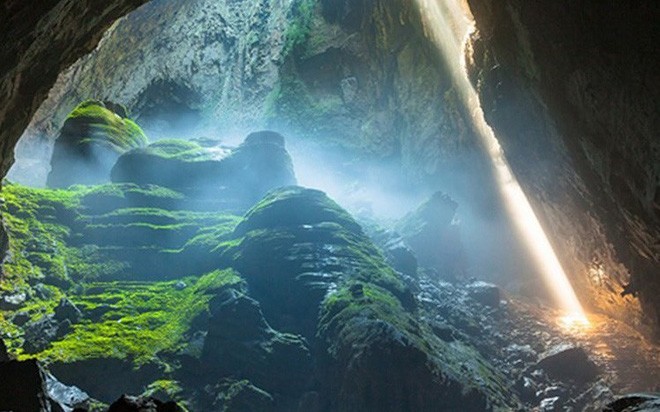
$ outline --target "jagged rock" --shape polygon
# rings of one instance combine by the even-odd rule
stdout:
[[[75,184],[94,184],[109,181],[109,173],[120,154],[132,148],[144,146],[147,142],[147,138],[139,127],[132,120],[125,118],[127,112],[120,106],[111,103],[94,100],[88,100],[78,105],[68,116],[56,141],[51,161],[51,171],[46,182],[49,187],[65,187]]]
[[[407,215],[397,223],[396,228],[406,242],[413,250],[421,266],[435,268],[443,277],[451,280],[463,275],[465,271],[464,254],[457,224],[453,224],[454,218],[458,204],[447,195],[441,192],[437,192],[415,210]]]
[[[192,141],[174,140],[165,140],[154,143],[145,148],[130,151],[119,158],[111,173],[113,182],[144,184],[153,184],[175,189],[195,198],[217,203],[222,202],[245,208],[258,200],[271,189],[296,183],[291,159],[285,147],[284,138],[276,132],[263,131],[250,134],[240,146],[233,150],[220,147],[204,147]]]
[[[246,380],[239,381],[233,380],[226,380],[215,386],[213,391],[215,398],[213,402],[214,410],[230,412],[266,412],[275,410],[273,397],[267,392],[255,386]]]
[[[277,329],[298,332],[318,342],[317,347],[323,406],[330,410],[377,410],[381,411],[450,409],[485,410],[487,402],[502,403],[497,398],[491,378],[484,374],[473,378],[484,383],[483,387],[470,386],[468,381],[452,374],[447,367],[435,362],[432,353],[443,352],[451,362],[458,362],[459,353],[448,344],[420,329],[418,321],[413,318],[417,303],[400,275],[385,263],[385,258],[364,233],[355,220],[322,192],[296,187],[287,187],[272,192],[250,210],[233,232],[241,241],[224,253],[233,259],[233,266],[246,278],[252,296],[260,301],[265,316]],[[427,343],[432,341],[435,349],[428,349]],[[484,370],[492,370],[483,360]]]
[[[71,410],[79,408],[85,410],[88,402],[90,399],[89,395],[77,387],[73,386],[68,386],[62,383],[49,373],[45,374],[47,392],[50,400],[57,405],[64,411]]]
[[[28,360],[26,361],[12,361],[0,363],[0,410],[5,411],[26,411],[45,412],[50,410],[48,395],[45,380],[45,373],[39,363],[35,360]]]
[[[26,324],[24,328],[24,341],[23,348],[26,353],[38,353],[49,347],[50,343],[58,337],[59,326],[59,322],[54,319],[54,315],[50,314],[42,317],[38,320]]]
[[[108,412],[182,412],[185,410],[176,403],[172,401],[164,402],[152,397],[137,397],[126,395],[122,395],[120,398],[110,405]]]
[[[501,290],[495,285],[487,282],[479,281],[470,283],[466,286],[467,292],[470,297],[483,305],[491,307],[499,307],[501,298]]]
[[[15,325],[20,326],[24,326],[30,320],[30,316],[28,312],[22,311],[15,313],[11,320]]]
[[[608,404],[602,412],[660,412],[660,396],[653,394],[638,393],[636,394],[630,394],[620,398]]]
[[[278,393],[301,393],[304,388],[311,373],[311,358],[305,340],[298,336],[280,333],[272,329],[265,320],[258,302],[235,289],[227,289],[211,300],[209,309],[212,315],[209,321],[208,332],[205,339],[201,359],[203,368],[211,373],[221,376],[233,376],[248,379],[263,388]]]
[[[72,302],[67,298],[62,298],[57,306],[54,311],[54,316],[55,320],[62,322],[67,320],[71,323],[77,323],[82,319],[83,315],[79,308]]]
[[[576,383],[580,384],[592,381],[598,376],[599,370],[595,363],[591,360],[583,348],[569,345],[560,345],[541,355],[536,367],[546,372],[551,378],[563,380],[571,380]]]

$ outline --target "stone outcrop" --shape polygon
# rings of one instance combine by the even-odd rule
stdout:
[[[67,117],[56,140],[51,161],[51,171],[46,182],[49,187],[67,187],[73,184],[96,184],[108,182],[111,168],[121,154],[131,149],[145,146],[148,140],[138,125],[129,119],[124,107],[110,103],[93,100],[88,100],[79,104]]]
[[[154,143],[145,148],[133,150],[120,157],[111,172],[112,181],[118,183],[132,183],[142,185],[156,185],[174,189],[192,197],[213,202],[224,202],[235,207],[246,209],[257,201],[269,191],[275,188],[295,184],[296,181],[291,158],[285,147],[284,137],[275,132],[262,131],[249,134],[241,145],[232,150],[220,147],[203,147],[192,141],[174,140],[165,140]]]

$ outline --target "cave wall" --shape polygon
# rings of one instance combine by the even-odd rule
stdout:
[[[122,19],[107,32],[99,46],[93,52],[83,56],[59,76],[47,99],[41,105],[25,131],[17,149],[18,164],[32,166],[33,184],[44,184],[53,143],[66,116],[82,99],[95,98],[125,105],[150,138],[173,137],[192,138],[221,131],[243,137],[249,127],[262,127],[263,101],[278,80],[278,69],[285,41],[283,34],[288,23],[291,0],[230,1],[192,0],[183,2],[175,0],[154,0]],[[18,170],[17,175],[25,176],[24,170]]]
[[[94,0],[60,0],[32,1],[10,0],[0,4],[0,32],[3,46],[0,50],[0,175],[5,176],[14,160],[14,147],[36,110],[46,97],[51,87],[61,72],[83,55],[90,52],[100,40],[104,32],[115,20],[144,3],[144,0],[121,0],[110,2]]]
[[[451,84],[433,45],[425,37],[416,8],[408,1],[275,0],[219,2],[210,0],[154,0],[117,23],[106,35],[98,48],[78,61],[60,75],[48,98],[39,108],[20,141],[17,152],[19,168],[13,170],[15,176],[34,175],[31,184],[43,184],[54,139],[67,114],[80,100],[93,97],[126,105],[150,138],[169,137],[196,137],[201,134],[222,138],[241,136],[255,128],[271,127],[291,136],[306,138],[368,157],[392,160],[403,165],[403,170],[418,179],[450,172],[459,163],[475,162],[465,153],[474,149],[475,141]],[[150,114],[170,108],[176,112],[187,111],[190,117],[179,122],[182,130],[193,136],[177,135],[176,124],[159,123]]]
[[[571,1],[548,2],[468,0],[478,31],[472,38],[471,77],[478,89],[487,119],[496,132],[517,175],[543,217],[572,279],[586,305],[635,324],[657,325],[660,321],[660,141],[656,136],[660,117],[660,61],[657,57],[658,20],[660,16],[660,6],[657,2]]]

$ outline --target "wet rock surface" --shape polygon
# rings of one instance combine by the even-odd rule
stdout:
[[[556,248],[563,257],[573,284],[589,305],[630,324],[644,323],[655,330],[660,323],[660,283],[657,273],[660,257],[656,239],[660,237],[658,221],[660,187],[658,183],[660,154],[654,123],[658,116],[658,99],[660,95],[659,64],[655,51],[658,26],[653,23],[660,15],[659,4],[641,3],[635,5],[558,2],[548,7],[517,1],[469,0],[478,31],[472,41],[472,81],[478,88],[487,121],[494,129],[512,167],[527,194],[539,205]],[[548,39],[562,39],[553,47],[547,47]]]

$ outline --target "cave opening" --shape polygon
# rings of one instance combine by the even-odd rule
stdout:
[[[599,23],[613,23],[621,36],[644,29],[610,19],[616,11],[638,20],[658,8],[564,4],[542,11],[512,0],[497,6],[482,0],[351,1],[341,0],[227,1],[199,0],[152,0],[139,7],[109,9],[103,29],[91,27],[94,49],[57,60],[45,53],[38,63],[57,65],[57,79],[45,76],[23,126],[0,127],[10,151],[19,137],[15,161],[2,185],[3,259],[0,288],[0,410],[222,410],[226,411],[651,410],[659,404],[660,350],[657,344],[657,228],[652,165],[659,153],[647,137],[647,116],[635,115],[631,128],[639,132],[632,155],[610,144],[589,146],[603,119],[594,114],[590,98],[602,103],[601,81],[631,69],[614,66],[595,74],[586,60],[566,61],[565,50],[602,57],[649,52],[644,41],[635,49],[603,35]],[[601,151],[610,149],[631,165],[631,180]],[[43,24],[55,24],[74,9],[34,17]],[[14,28],[25,9],[14,3],[5,6]],[[609,92],[628,103],[629,86],[622,82]],[[631,87],[643,103],[658,90]],[[566,30],[542,23],[541,14]],[[20,381],[35,384],[19,392]],[[20,64],[1,79],[12,79]]]

